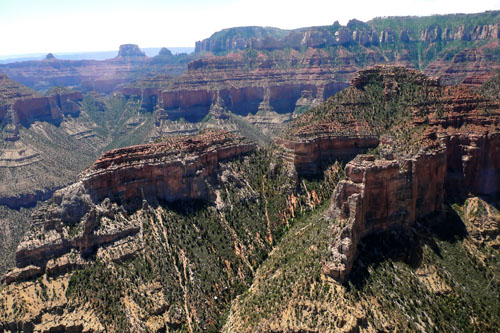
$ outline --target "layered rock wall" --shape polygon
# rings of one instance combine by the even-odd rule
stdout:
[[[171,201],[193,199],[206,199],[209,195],[208,182],[214,173],[217,166],[221,161],[247,153],[255,148],[254,144],[245,143],[230,136],[221,135],[220,137],[210,136],[206,138],[195,137],[187,139],[184,143],[179,141],[149,145],[142,145],[113,150],[105,154],[98,160],[81,176],[80,180],[95,200],[101,201],[106,198],[123,203],[138,200],[153,198],[157,200]],[[209,138],[208,142],[201,141]]]
[[[57,121],[62,119],[63,115],[78,115],[80,111],[80,106],[76,103],[83,100],[83,96],[81,92],[73,92],[67,93],[57,94],[46,97],[38,97],[22,99],[15,102],[13,106],[14,114],[14,122],[17,123],[28,124],[35,120],[42,120]]]
[[[315,48],[344,45],[355,43],[365,46],[400,43],[417,42],[429,42],[474,41],[500,38],[499,23],[489,24],[480,24],[473,26],[463,24],[451,27],[447,26],[446,17],[443,17],[443,24],[432,24],[417,30],[406,28],[400,28],[396,31],[392,28],[380,28],[378,22],[372,21],[366,23],[352,19],[345,27],[337,23],[329,27],[316,27],[304,29],[288,30],[283,30],[278,34],[271,35],[267,34],[243,33],[239,31],[246,28],[235,28],[223,30],[204,40],[196,42],[195,52],[223,52],[247,49],[265,50],[269,51],[290,48],[298,49],[310,47]]]
[[[388,160],[375,160],[373,156],[365,156],[361,155],[346,165],[345,172],[346,179],[341,181],[334,192],[328,215],[343,227],[338,235],[331,244],[332,258],[323,268],[326,274],[340,281],[344,280],[351,270],[356,254],[359,241],[368,234],[390,228],[407,229],[418,219],[433,213],[441,213],[445,195],[457,195],[463,192],[478,195],[496,195],[500,187],[500,133],[479,135],[462,135],[443,136],[439,148],[419,154],[413,158],[402,161]]]
[[[50,202],[36,210],[32,215],[33,228],[24,237],[16,251],[16,268],[3,277],[8,282],[29,278],[43,273],[58,274],[68,269],[87,264],[88,255],[97,252],[97,256],[119,260],[132,255],[139,249],[139,233],[142,227],[140,220],[136,215],[141,213],[140,208],[147,202],[152,205],[166,201],[170,202],[180,200],[211,200],[216,198],[212,190],[216,181],[216,173],[221,162],[238,157],[255,149],[255,145],[227,132],[217,132],[211,131],[197,136],[172,138],[163,143],[135,146],[113,150],[105,154],[81,175],[78,182],[55,192]]]
[[[323,166],[327,165],[333,160],[349,161],[357,155],[369,149],[378,146],[380,140],[375,136],[319,136],[319,137],[301,141],[295,141],[279,138],[274,140],[282,149],[285,159],[292,163],[296,171],[299,175],[312,175],[317,174],[321,171]]]
[[[136,87],[125,87],[120,90],[125,97],[138,96],[142,101],[143,107],[149,110],[159,108],[164,109],[171,120],[184,119],[192,122],[201,121],[215,107],[228,110],[235,114],[245,117],[251,122],[262,122],[267,117],[277,114],[272,121],[277,121],[281,114],[290,116],[298,107],[303,111],[318,104],[347,86],[343,79],[337,77],[335,72],[342,69],[331,66],[326,55],[311,54],[304,57],[297,55],[291,55],[282,59],[269,59],[261,57],[251,60],[241,54],[224,57],[207,57],[189,63],[187,71],[177,78],[173,78],[160,76],[139,82]],[[345,72],[353,72],[354,68],[346,68]],[[300,99],[305,95],[310,97],[306,99]],[[255,116],[259,111],[264,111]]]

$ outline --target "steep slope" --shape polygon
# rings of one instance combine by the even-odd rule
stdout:
[[[4,76],[0,76],[0,85],[1,93],[0,102],[3,111],[0,120],[2,136],[0,162],[0,177],[2,181],[0,188],[0,204],[16,207],[31,205],[48,193],[54,188],[64,183],[68,174],[72,176],[76,174],[71,170],[78,170],[81,163],[89,163],[97,152],[99,143],[92,130],[92,125],[82,116],[80,103],[83,99],[83,95],[79,92],[62,89],[52,89],[47,96],[40,95]],[[71,150],[80,152],[80,156],[72,156]]]
[[[399,67],[380,66],[357,73],[350,87],[290,124],[286,133],[289,139],[297,140],[295,151],[284,143],[285,154],[303,156],[304,151],[314,152],[317,145],[309,139],[318,135],[340,142],[364,132],[362,124],[368,121],[370,133],[380,139],[380,145],[372,152],[376,155],[359,155],[345,166],[345,178],[335,188],[329,208],[296,226],[259,270],[252,287],[235,302],[225,327],[226,331],[308,331],[365,329],[370,331],[383,330],[496,330],[498,323],[495,318],[500,306],[495,296],[500,285],[495,277],[500,266],[498,259],[498,204],[500,108],[497,101],[488,99],[463,86],[445,87],[417,72]],[[303,158],[287,158],[298,173],[311,173],[311,167],[303,168]],[[324,158],[319,154],[310,153],[309,162],[322,167]],[[457,304],[467,304],[468,314],[452,310]],[[333,156],[342,156],[342,147],[330,150]],[[481,289],[486,283],[491,290]],[[470,195],[482,195],[482,199]]]
[[[309,210],[331,194],[332,186],[315,181],[301,184],[298,189],[282,163],[270,150],[252,151],[256,146],[226,132],[209,131],[197,136],[172,138],[160,143],[119,149],[107,153],[82,175],[79,182],[57,192],[49,204],[38,208],[33,215],[34,227],[25,236],[17,252],[17,268],[6,274],[1,296],[0,327],[6,330],[43,330],[146,331],[169,330],[190,331],[215,330],[221,327],[223,315],[233,298],[249,286],[256,268],[263,261],[291,218]]]
[[[358,260],[354,265],[350,280],[342,286],[323,274],[321,262],[330,254],[330,222],[324,218],[325,207],[312,215],[297,221],[269,257],[257,271],[251,287],[233,302],[223,332],[341,332],[364,331],[368,332],[391,331],[497,331],[500,306],[497,295],[500,291],[500,263],[498,259],[498,209],[479,198],[471,198],[466,203],[454,205],[456,211],[448,207],[448,212],[440,223],[422,221],[405,234],[389,232],[370,236],[364,240]],[[464,211],[470,212],[469,216],[461,215]],[[479,221],[487,221],[488,227]],[[471,223],[470,216],[475,220],[475,224]]]
[[[103,96],[93,93],[84,96],[79,92],[64,88],[52,88],[45,97],[1,75],[0,84],[0,100],[1,108],[0,132],[2,137],[0,142],[0,218],[3,226],[0,230],[2,263],[0,264],[2,272],[14,263],[15,250],[24,232],[30,226],[25,217],[30,214],[26,210],[51,196],[54,191],[65,186],[74,180],[76,176],[93,162],[103,150],[130,145],[150,142],[154,136],[155,123],[153,113],[141,111],[140,103],[132,100],[127,101],[124,97],[119,95]]]
[[[285,123],[325,100],[347,86],[356,71],[378,64],[395,64],[423,70],[429,75],[440,77],[441,83],[450,85],[462,82],[470,86],[478,87],[492,76],[492,69],[498,68],[499,11],[478,14],[419,17],[391,17],[364,22],[352,20],[344,27],[337,22],[330,26],[313,27],[291,30],[257,27],[243,27],[227,29],[217,32],[207,39],[197,43],[197,54],[200,58],[189,63],[186,71],[178,77],[157,76],[144,80],[122,90],[126,96],[133,95],[141,96],[144,105],[150,109],[160,108],[173,121],[182,118],[195,123],[200,121],[215,107],[222,107],[242,117],[265,133],[274,136],[278,136]]]

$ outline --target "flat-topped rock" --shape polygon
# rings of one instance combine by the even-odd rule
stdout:
[[[132,44],[122,44],[124,45],[120,45],[119,50],[118,56],[116,57],[122,57],[124,58],[129,57],[146,57],[145,52],[141,51],[138,45]]]
[[[49,203],[34,211],[32,218],[34,227],[24,236],[16,251],[16,264],[20,269],[34,265],[51,274],[58,274],[74,267],[85,265],[87,261],[84,256],[95,252],[100,256],[117,260],[132,256],[140,249],[136,237],[141,229],[140,219],[137,215],[146,200],[153,205],[166,201],[187,200],[215,200],[216,174],[220,163],[229,159],[239,157],[256,149],[255,144],[228,132],[207,130],[203,133],[193,136],[171,137],[159,143],[135,146],[113,150],[106,153],[81,175],[79,181],[55,192]],[[18,275],[9,277],[9,281],[17,280]],[[24,280],[28,273],[21,273]]]
[[[173,201],[181,199],[202,199],[207,197],[208,188],[205,183],[214,172],[219,162],[229,158],[239,156],[255,149],[255,145],[233,134],[219,131],[207,131],[206,133],[194,136],[187,136],[170,138],[161,143],[134,146],[110,151],[106,153],[81,175],[80,179],[87,189],[95,196],[100,199],[107,197],[123,201],[152,197],[161,200]]]

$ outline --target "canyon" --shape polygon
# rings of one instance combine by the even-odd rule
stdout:
[[[498,190],[500,186],[499,11],[478,14],[387,18],[289,30],[265,27],[242,27],[222,30],[197,43],[195,54],[173,55],[167,48],[151,59],[134,44],[121,45],[117,58],[101,61],[66,61],[47,54],[46,60],[0,65],[0,174],[0,254],[6,259],[0,263],[0,331],[200,331],[249,332],[370,331],[497,330],[499,243]]]
[[[479,87],[491,77],[498,66],[496,51],[498,47],[498,34],[497,11],[485,14],[467,15],[436,16],[424,23],[417,18],[404,18],[400,20],[393,18],[375,19],[367,23],[352,19],[345,27],[336,22],[330,26],[304,28],[293,30],[282,30],[274,28],[250,27],[231,28],[214,33],[211,37],[197,43],[194,55],[198,58],[190,62],[183,73],[175,77],[162,75],[142,80],[119,90],[127,97],[136,96],[141,99],[143,107],[149,110],[160,109],[172,120],[184,119],[195,124],[208,116],[211,109],[222,108],[242,117],[267,135],[278,136],[287,121],[316,106],[347,86],[356,71],[379,64],[394,64],[419,69],[432,76],[439,77],[442,83],[449,85],[463,83],[473,87]],[[463,21],[477,19],[482,23],[471,27]]]
[[[43,273],[46,268],[50,272],[60,272],[70,267],[76,267],[77,263],[85,263],[84,256],[102,247],[119,244],[121,240],[137,234],[141,228],[134,220],[130,221],[127,211],[132,212],[142,207],[144,199],[152,205],[161,202],[171,202],[181,200],[215,200],[215,194],[211,189],[219,163],[232,158],[239,157],[255,149],[255,145],[227,132],[208,132],[194,136],[173,138],[161,143],[128,147],[107,152],[88,169],[81,174],[78,182],[55,192],[49,204],[33,213],[35,227],[21,242],[16,253],[16,263],[18,269],[10,272],[5,278],[9,282],[19,279],[25,279]],[[73,254],[69,263],[69,253],[76,248],[80,254]],[[105,227],[110,219],[118,223]],[[118,253],[121,249],[114,245],[113,250]],[[128,239],[124,246],[130,245],[133,241]]]
[[[323,109],[319,109],[290,125],[287,134],[295,142],[283,139],[275,141],[282,147],[298,174],[319,173],[326,156],[337,160],[344,156],[354,156],[358,151],[376,147],[382,159],[369,155],[359,155],[345,166],[345,180],[341,181],[333,193],[331,206],[327,215],[338,234],[332,240],[332,259],[323,266],[326,274],[343,282],[351,270],[359,243],[366,235],[388,229],[409,229],[418,219],[442,212],[447,193],[454,196],[478,195],[495,197],[498,193],[500,176],[499,141],[500,108],[497,101],[488,99],[463,86],[445,87],[415,71],[400,67],[379,66],[356,73],[351,87],[341,93],[336,101]],[[395,97],[402,112],[406,112],[402,126],[413,129],[407,138],[395,132],[378,131],[377,121],[373,121],[368,132],[362,131],[359,119],[369,116],[362,102],[357,105],[351,104],[350,95],[358,95],[357,99],[361,102],[369,84],[381,87],[388,103]],[[403,89],[409,89],[408,82],[417,86],[418,93],[405,102]],[[342,109],[344,102],[349,106],[351,119],[342,119],[339,113]],[[371,131],[373,136],[372,143],[352,134],[358,132],[366,135]],[[393,117],[399,116],[395,110]]]
[[[85,92],[92,90],[109,93],[113,92],[118,85],[128,83],[149,73],[163,73],[171,75],[178,75],[184,71],[188,57],[184,55],[175,56],[166,52],[152,58],[148,57],[135,44],[123,44],[120,48],[116,57],[106,60],[99,61],[95,60],[63,60],[55,58],[52,54],[47,55],[46,59],[39,61],[26,61],[0,65],[0,72],[8,76],[12,79],[31,88],[42,91],[46,91],[55,86],[75,87]]]

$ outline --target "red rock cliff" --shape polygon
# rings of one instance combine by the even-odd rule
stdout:
[[[209,131],[196,136],[171,138],[161,143],[135,146],[113,150],[105,154],[80,176],[80,181],[56,192],[50,202],[33,213],[33,228],[24,237],[16,251],[16,264],[18,268],[5,277],[9,282],[21,279],[45,272],[50,274],[59,272],[86,263],[85,255],[95,251],[107,253],[117,260],[136,251],[137,235],[141,228],[140,222],[131,215],[140,214],[144,199],[153,204],[163,201],[192,200],[200,199],[207,200],[215,199],[212,190],[216,182],[216,173],[221,162],[238,157],[255,149],[255,145],[227,132]],[[114,220],[112,224],[106,223],[110,219]]]
[[[207,181],[214,172],[219,162],[227,159],[247,153],[255,148],[254,144],[245,142],[240,138],[225,132],[208,132],[207,134],[191,137],[174,138],[162,143],[135,146],[113,150],[105,154],[81,175],[80,179],[89,192],[99,200],[106,198],[123,202],[145,198],[153,197],[159,200],[172,201],[186,199],[202,199],[208,197]]]
[[[413,153],[409,143],[398,137],[399,128],[392,129],[382,136],[380,151],[389,158],[376,159],[372,156],[360,155],[345,166],[345,180],[340,182],[334,192],[328,216],[332,222],[331,258],[324,266],[324,273],[342,282],[350,271],[356,256],[358,243],[366,235],[390,228],[397,229],[410,228],[417,219],[442,211],[444,199],[448,195],[456,196],[469,194],[497,196],[500,188],[500,106],[497,101],[493,101],[479,95],[464,87],[447,87],[433,86],[430,90],[426,101],[421,101],[414,106],[413,118],[403,126],[416,129],[412,135],[416,136],[417,153]]]

